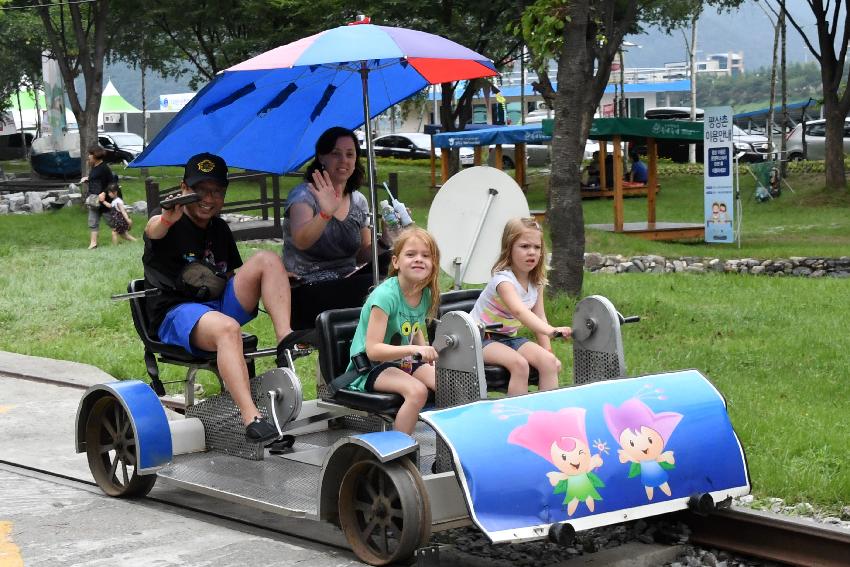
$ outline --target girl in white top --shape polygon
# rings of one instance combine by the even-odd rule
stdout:
[[[572,335],[570,327],[554,327],[546,321],[542,289],[546,283],[544,259],[545,251],[542,230],[532,218],[516,218],[508,221],[503,232],[501,254],[492,271],[493,276],[477,300],[471,314],[474,319],[487,326],[497,323],[503,325],[497,332],[487,333],[483,342],[483,362],[504,366],[510,373],[508,396],[523,394],[528,391],[529,366],[535,367],[539,375],[539,390],[557,389],[561,364],[551,351],[550,339],[558,337],[568,338]],[[536,334],[537,343],[516,335],[522,325],[528,328]]]
[[[129,241],[135,241],[136,239],[128,233],[132,226],[132,222],[122,198],[120,188],[117,182],[113,182],[108,186],[107,191],[109,199],[103,203],[111,209],[108,223],[112,230],[112,244],[117,245],[119,237]]]

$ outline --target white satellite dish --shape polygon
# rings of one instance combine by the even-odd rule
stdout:
[[[456,289],[461,283],[482,284],[490,280],[492,267],[499,255],[503,230],[508,220],[517,217],[530,217],[529,208],[524,194],[512,177],[498,169],[486,166],[478,166],[466,169],[451,177],[441,188],[433,200],[428,217],[428,230],[435,238],[440,250],[441,268],[454,277]]]

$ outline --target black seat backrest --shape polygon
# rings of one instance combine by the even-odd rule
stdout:
[[[135,328],[138,334],[146,347],[151,348],[161,344],[159,340],[150,336],[148,331],[150,322],[147,315],[146,306],[146,298],[143,296],[130,299],[131,313]],[[131,280],[128,286],[128,292],[132,293],[145,291],[145,283],[144,279]]]
[[[438,318],[442,317],[445,313],[452,311],[462,311],[470,313],[482,291],[481,289],[468,289],[466,290],[455,290],[447,292],[441,294],[440,303],[438,311]]]
[[[321,312],[316,319],[316,327],[320,342],[319,353],[319,365],[323,379],[327,382],[344,373],[350,361],[350,347],[357,328],[361,311],[359,307],[336,309]]]
[[[442,293],[440,297],[440,304],[438,308],[437,318],[440,319],[447,313],[453,311],[462,311],[470,313],[482,290],[480,289],[468,289],[464,290],[455,290]],[[432,321],[428,327],[428,338],[429,342],[433,342],[436,329],[436,323]]]

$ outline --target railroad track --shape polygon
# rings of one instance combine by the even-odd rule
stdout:
[[[675,520],[688,525],[691,531],[688,544],[793,565],[834,567],[850,565],[850,532],[812,521],[742,508],[719,509],[706,516],[683,512],[657,518],[660,520]],[[235,522],[272,535],[295,537],[341,549],[348,550],[347,546],[336,544],[328,534],[317,533],[314,521],[305,531],[270,527],[267,523],[220,511],[196,504],[189,504],[158,496],[154,493],[144,499],[173,509],[176,513],[189,512],[216,520]],[[502,565],[505,560],[495,557],[489,560],[479,554],[469,554],[451,545],[440,544],[437,554],[420,558],[418,565],[433,567],[440,565]],[[0,459],[0,467],[22,474],[78,486],[82,489],[96,493],[101,493],[94,482],[55,472]],[[588,553],[570,560],[541,561],[538,566],[565,567],[572,565],[598,564],[597,560],[618,548],[612,548],[596,553]],[[636,555],[658,553],[658,546],[625,544],[630,548],[626,564],[631,564]],[[672,553],[666,553],[664,562],[672,558]],[[606,562],[616,566],[616,561]]]
[[[683,516],[683,521],[691,527],[690,542],[701,547],[715,548],[763,559],[794,565],[826,567],[850,566],[850,531],[815,522],[809,519],[784,516],[750,509],[734,507],[716,511],[705,517],[689,514]]]

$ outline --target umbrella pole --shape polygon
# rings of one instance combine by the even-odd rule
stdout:
[[[376,171],[374,160],[368,91],[368,70],[366,61],[361,61],[361,67],[360,71],[362,84],[364,120],[365,124],[365,133],[367,152],[367,160],[369,171],[370,203],[372,219],[371,231],[372,239],[371,245],[373,282],[377,286],[379,282],[378,251],[377,242],[377,200],[376,181],[375,177]]]

